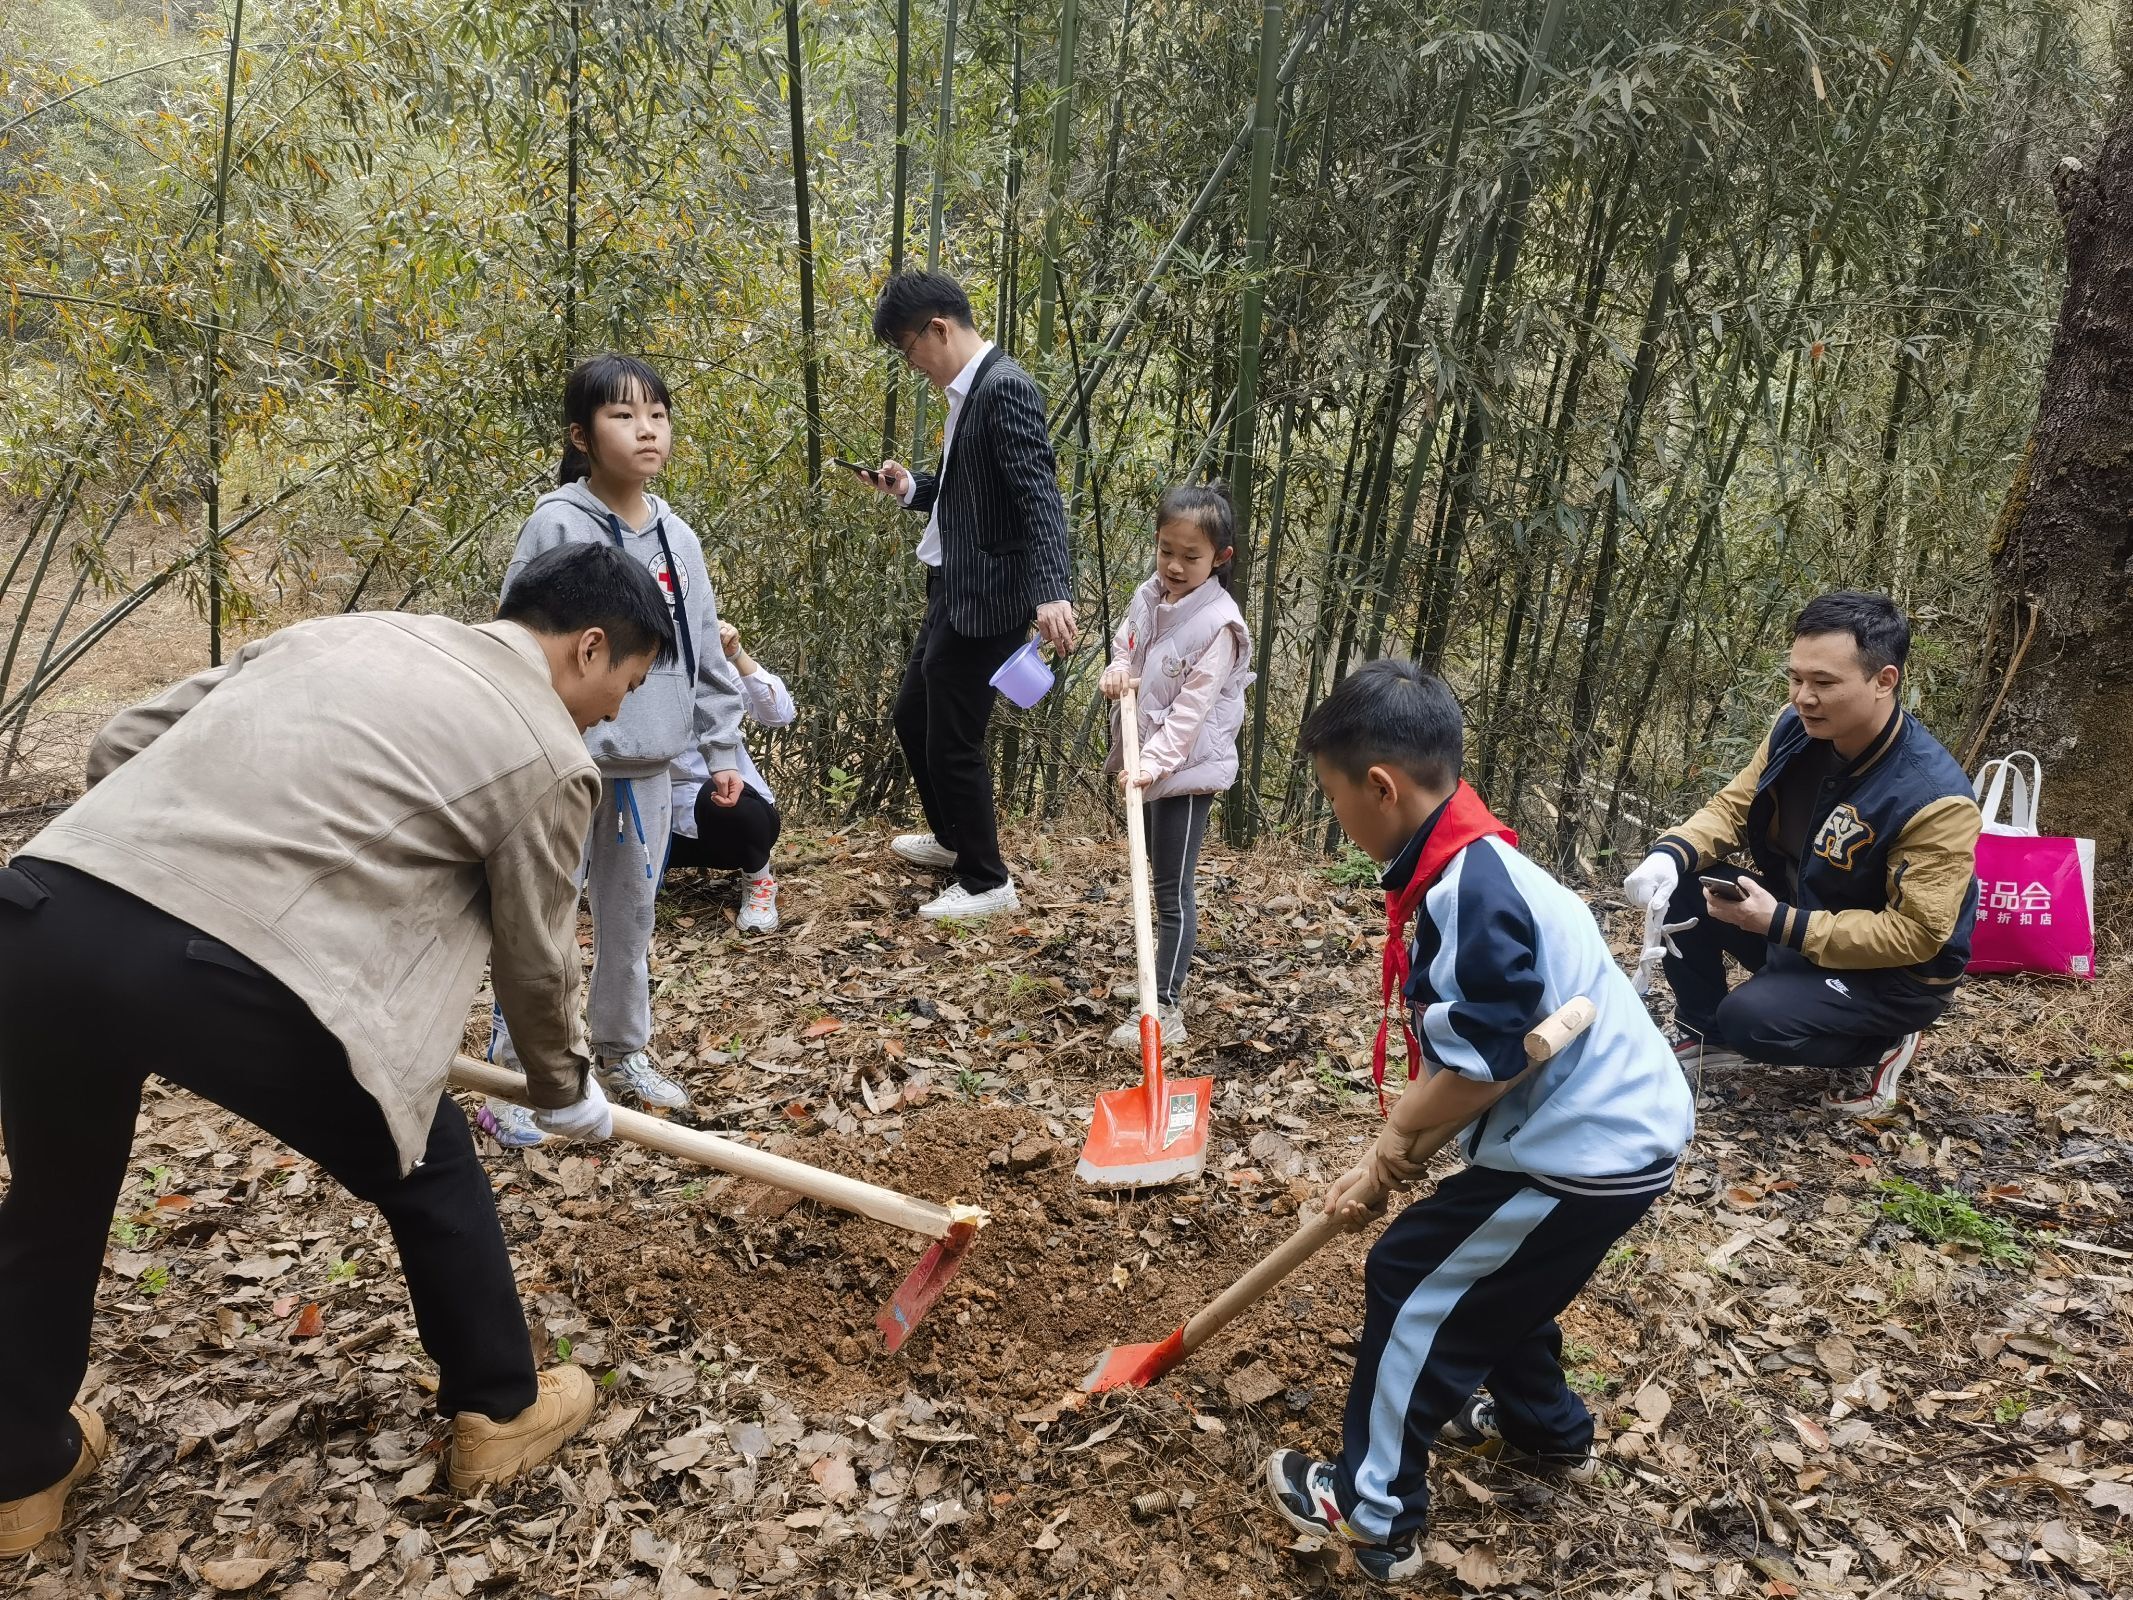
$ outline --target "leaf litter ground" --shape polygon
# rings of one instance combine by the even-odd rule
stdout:
[[[1295,1539],[1263,1504],[1257,1472],[1269,1449],[1334,1444],[1359,1320],[1362,1235],[1337,1242],[1155,1390],[1086,1400],[1074,1386],[1109,1344],[1160,1338],[1295,1227],[1298,1208],[1374,1131],[1366,1061],[1379,902],[1280,852],[1208,855],[1188,1066],[1217,1078],[1213,1153],[1200,1184],[1116,1197],[1083,1189],[1072,1170],[1090,1098],[1136,1073],[1102,1039],[1129,1008],[1130,951],[1116,844],[1028,833],[1022,918],[957,928],[912,919],[922,889],[869,834],[794,837],[781,856],[786,929],[754,943],[734,936],[729,888],[685,883],[663,905],[655,965],[658,1048],[696,1095],[696,1121],[843,1171],[993,1213],[960,1275],[901,1354],[883,1354],[871,1324],[922,1241],[626,1145],[488,1154],[543,1358],[579,1361],[604,1381],[594,1428],[552,1466],[467,1504],[440,1491],[441,1436],[388,1240],[329,1180],[212,1106],[152,1084],[101,1290],[90,1384],[116,1445],[64,1532],[11,1577],[26,1595],[1030,1596],[1257,1597],[1360,1588],[1344,1556]],[[2088,990],[2007,982],[1970,986],[1920,1055],[1904,1110],[1882,1124],[1832,1124],[1812,1108],[1817,1076],[1758,1070],[1709,1078],[1679,1186],[1609,1260],[1565,1321],[1566,1365],[1600,1417],[1607,1473],[1590,1489],[1543,1482],[1481,1455],[1440,1454],[1424,1593],[1623,1596],[2114,1594],[2133,1584],[2133,1222],[2133,992],[2122,977]]]

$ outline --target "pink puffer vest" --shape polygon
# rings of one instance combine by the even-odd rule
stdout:
[[[1220,792],[1234,784],[1239,768],[1237,742],[1245,711],[1245,692],[1252,682],[1249,630],[1233,597],[1213,578],[1176,604],[1163,602],[1161,579],[1152,574],[1134,594],[1122,631],[1127,642],[1125,659],[1139,677],[1138,704],[1141,741],[1145,743],[1163,725],[1195,662],[1226,633],[1233,635],[1238,665],[1203,718],[1186,761],[1177,770],[1164,774],[1145,793],[1154,800],[1175,794]],[[1106,770],[1115,773],[1121,766],[1117,707],[1112,708],[1112,750]]]

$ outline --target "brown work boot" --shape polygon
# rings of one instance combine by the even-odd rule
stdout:
[[[81,1450],[74,1468],[56,1484],[36,1493],[16,1500],[0,1502],[0,1556],[26,1554],[59,1529],[63,1520],[65,1499],[73,1487],[98,1469],[108,1452],[107,1434],[98,1414],[76,1403],[71,1409],[82,1436]]]
[[[537,1397],[532,1407],[501,1423],[475,1413],[463,1412],[453,1416],[448,1476],[451,1489],[460,1494],[470,1493],[483,1484],[503,1481],[548,1458],[583,1427],[594,1408],[597,1391],[590,1374],[574,1363],[539,1373]]]

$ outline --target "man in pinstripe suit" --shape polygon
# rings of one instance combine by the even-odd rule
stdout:
[[[927,520],[915,554],[928,569],[926,608],[893,709],[897,729],[931,832],[898,836],[891,849],[915,865],[953,871],[955,882],[918,913],[928,919],[976,917],[1019,909],[1019,899],[1000,852],[985,738],[994,699],[990,677],[1025,640],[1033,618],[1041,637],[1063,653],[1077,643],[1064,515],[1042,397],[1029,374],[976,331],[968,298],[953,278],[916,270],[891,276],[878,297],[872,330],[947,397],[940,470],[914,474],[893,460],[863,477]]]

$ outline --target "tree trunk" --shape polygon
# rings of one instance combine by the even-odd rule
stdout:
[[[2039,418],[1994,535],[1994,569],[2001,600],[2014,613],[2003,626],[2005,691],[1974,732],[1964,758],[2017,747],[2033,750],[2051,771],[2050,802],[2039,822],[2047,831],[2095,838],[2099,909],[2124,911],[2133,874],[2133,790],[2126,777],[2133,756],[2133,480],[2133,250],[2133,96],[2126,96],[2092,164],[2062,163],[2056,182],[2067,245],[2067,283],[2040,394]],[[2026,652],[2020,648],[2033,614],[2037,631]]]

